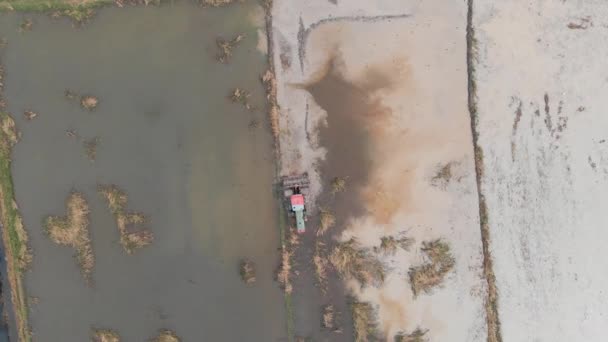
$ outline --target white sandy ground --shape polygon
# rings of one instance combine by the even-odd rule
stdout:
[[[566,1],[505,1],[475,0],[474,17],[479,54],[477,72],[480,144],[483,149],[485,174],[482,187],[488,206],[495,274],[499,291],[499,314],[503,339],[509,342],[532,341],[606,341],[608,321],[608,226],[608,139],[608,82],[608,2],[604,0]],[[519,104],[522,109],[519,122],[515,125]],[[549,101],[548,115],[545,111],[545,93]]]
[[[388,116],[370,123],[375,128],[371,146],[375,154],[369,186],[362,194],[371,214],[349,224],[343,238],[355,235],[364,246],[377,246],[384,235],[403,233],[417,240],[410,252],[401,251],[395,256],[384,259],[390,267],[388,278],[381,288],[368,287],[363,289],[351,282],[346,285],[361,299],[373,303],[378,311],[381,331],[389,342],[397,331],[410,332],[418,327],[429,330],[428,337],[433,341],[485,341],[487,333],[483,303],[487,293],[482,276],[482,256],[472,142],[467,104],[466,41],[466,2],[385,0],[381,1],[340,1],[335,5],[326,0],[297,1],[293,0],[275,0],[273,12],[273,37],[278,85],[278,98],[281,109],[280,125],[281,129],[282,173],[287,174],[308,171],[312,176],[315,193],[320,193],[320,184],[314,166],[324,155],[323,148],[316,145],[316,127],[324,123],[325,113],[306,91],[296,86],[312,79],[337,50],[341,56],[341,71],[344,78],[356,84],[364,83],[367,70],[373,69],[389,76],[394,85],[374,93],[391,112]],[[420,242],[442,237],[451,245],[456,262],[455,270],[450,273],[443,286],[432,293],[413,298],[407,276],[408,269],[423,262]],[[372,22],[337,21],[316,26],[308,37],[302,71],[298,59],[298,33],[300,17],[305,29],[321,20],[333,17],[404,15],[409,17]],[[440,167],[450,162],[454,162],[452,179],[448,184],[435,183],[431,180]],[[291,55],[291,68],[282,68],[280,54]],[[311,147],[306,137],[306,126],[313,142]],[[309,105],[309,120],[305,122],[307,101]]]

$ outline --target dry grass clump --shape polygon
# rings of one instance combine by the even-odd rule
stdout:
[[[237,3],[241,3],[244,1],[242,0],[201,0],[201,4],[205,7],[220,7],[229,5]]]
[[[107,329],[97,329],[93,331],[92,341],[95,342],[120,342],[120,337],[115,331]]]
[[[27,110],[26,112],[25,110],[23,114],[26,119],[26,120],[30,121],[36,118],[38,115],[37,113],[33,111]]]
[[[170,330],[165,329],[160,331],[159,335],[155,338],[150,340],[152,342],[180,342],[181,340],[176,334],[176,333]]]
[[[341,192],[345,191],[346,187],[346,185],[347,177],[334,177],[331,182],[331,194],[334,195]]]
[[[232,90],[229,96],[230,100],[235,103],[239,103],[243,105],[247,110],[251,110],[255,108],[250,104],[249,99],[251,95],[249,92],[243,89],[237,87]]]
[[[85,141],[84,142],[85,153],[89,160],[91,161],[95,161],[97,152],[97,148],[100,141],[98,137],[94,137],[90,139]]]
[[[414,242],[414,239],[406,237],[403,237],[398,239],[393,236],[385,236],[381,238],[381,243],[378,250],[387,255],[393,255],[396,253],[398,248],[402,248],[404,250],[408,251]]]
[[[292,263],[292,258],[299,243],[299,239],[297,234],[292,228],[287,232],[288,236],[285,241],[282,245],[281,254],[281,263],[278,270],[277,275],[277,279],[284,291],[289,294],[293,292],[293,287],[291,283]]]
[[[409,275],[411,287],[415,297],[421,293],[429,293],[435,287],[441,284],[448,272],[452,270],[455,265],[455,260],[451,254],[449,244],[439,239],[428,242],[423,242],[422,251],[427,255],[429,262],[420,266],[410,268]]]
[[[17,130],[15,122],[9,114],[4,113],[1,116],[0,127],[5,138],[2,140],[9,144],[8,149],[18,142],[22,134]]]
[[[238,33],[235,37],[227,41],[220,37],[216,39],[216,44],[219,50],[218,54],[216,56],[217,60],[221,63],[228,63],[232,57],[233,53],[233,49],[244,39],[244,35]]]
[[[396,335],[394,339],[395,342],[426,342],[429,340],[424,336],[427,334],[428,330],[423,330],[419,328],[418,328],[409,334],[405,334],[404,332],[401,332]]]
[[[274,74],[271,70],[267,70],[261,79],[266,89],[268,104],[269,102],[269,117],[271,126],[271,130],[276,143],[278,138],[280,129],[279,124],[279,116],[280,112],[279,107],[277,101],[277,85],[276,78]]]
[[[366,250],[361,248],[354,237],[349,240],[338,244],[334,249],[330,256],[330,261],[342,277],[353,278],[359,281],[363,287],[371,284],[378,285],[383,283],[385,276],[385,270],[383,264]]]
[[[322,307],[322,319],[321,324],[323,328],[330,330],[337,333],[342,332],[342,330],[338,326],[338,322],[337,324],[339,314],[331,303]]]
[[[315,275],[320,288],[322,293],[325,294],[327,291],[327,285],[329,262],[325,252],[325,244],[318,240],[315,243],[315,247],[313,257],[313,263],[315,271]]]
[[[91,111],[93,111],[98,105],[99,101],[97,97],[90,95],[83,95],[85,96],[81,96],[80,101],[81,106],[85,109]]]
[[[354,342],[361,342],[376,341],[377,333],[376,315],[372,306],[370,303],[360,302],[351,302],[351,310],[353,322],[354,334]]]
[[[83,274],[85,279],[89,280],[94,266],[94,256],[89,231],[89,207],[87,201],[81,193],[76,192],[72,192],[68,197],[66,201],[67,215],[62,217],[56,216],[50,216],[45,219],[44,224],[47,233],[52,241],[60,245],[72,247],[76,250],[75,256]]]
[[[322,235],[331,228],[335,225],[335,216],[328,210],[324,209],[320,209],[319,220],[320,218],[320,223],[319,227],[317,231],[317,236],[321,236]]]
[[[255,265],[251,260],[245,259],[240,262],[240,274],[242,279],[247,285],[251,285],[255,283],[256,279]]]
[[[120,240],[121,244],[127,253],[131,254],[136,250],[150,244],[153,240],[153,234],[149,231],[141,226],[146,223],[146,218],[142,213],[136,212],[127,212],[125,208],[127,203],[127,195],[115,185],[98,185],[98,192],[106,199],[109,208],[115,217],[121,238]]]

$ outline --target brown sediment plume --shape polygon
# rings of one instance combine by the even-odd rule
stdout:
[[[47,233],[52,241],[60,245],[72,247],[76,250],[75,257],[83,275],[88,282],[90,280],[95,261],[89,231],[89,207],[87,201],[81,193],[76,192],[72,192],[68,197],[66,201],[67,215],[62,217],[56,216],[50,216],[45,219],[44,224]]]
[[[147,229],[142,227],[146,222],[146,218],[142,213],[136,212],[127,212],[126,207],[128,199],[126,193],[114,185],[98,185],[98,191],[106,200],[109,208],[115,218],[120,234],[120,242],[126,252],[130,254],[134,253],[135,251],[152,243],[153,239],[153,234]]]

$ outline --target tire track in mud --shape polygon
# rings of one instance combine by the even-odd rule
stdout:
[[[304,71],[304,61],[306,57],[306,43],[311,32],[321,25],[329,23],[342,22],[350,22],[373,23],[394,19],[406,18],[410,16],[409,14],[396,14],[392,15],[364,16],[353,16],[335,17],[323,19],[311,24],[306,29],[301,16],[299,20],[299,31],[297,36],[298,40],[298,55],[300,67],[302,72]]]
[[[475,37],[475,30],[473,26],[473,10],[474,0],[468,0],[466,33],[467,55],[468,95],[468,104],[473,141],[477,189],[479,206],[480,226],[482,243],[483,259],[483,270],[488,292],[485,302],[486,320],[488,332],[487,342],[502,342],[498,312],[498,290],[496,284],[496,279],[493,269],[493,263],[492,256],[490,252],[490,245],[491,241],[488,218],[488,211],[484,196],[482,192],[483,164],[483,151],[479,143],[477,101],[477,86],[475,78],[475,64],[477,56],[477,41]]]

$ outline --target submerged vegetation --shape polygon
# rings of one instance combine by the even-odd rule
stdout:
[[[181,340],[174,331],[163,329],[165,330],[161,330],[158,336],[150,340],[150,342],[180,342]]]
[[[216,57],[220,63],[229,63],[229,62],[233,55],[233,51],[239,44],[243,40],[244,36],[242,34],[238,34],[230,40],[226,40],[220,37],[216,38],[216,44],[219,51]]]
[[[89,207],[87,201],[81,193],[76,192],[72,192],[66,200],[67,215],[62,217],[56,216],[50,216],[45,219],[44,224],[47,233],[52,241],[60,245],[72,247],[76,250],[75,257],[86,280],[90,280],[91,275],[94,265],[94,256],[89,231]]]
[[[150,244],[153,240],[153,234],[149,231],[141,226],[146,223],[146,218],[142,213],[136,212],[127,212],[126,207],[128,199],[127,195],[115,185],[98,185],[98,191],[106,200],[109,208],[116,220],[120,235],[120,242],[127,253],[132,254],[136,250]]]
[[[428,331],[429,330],[423,330],[419,328],[415,329],[412,333],[408,334],[401,332],[396,335],[394,339],[395,342],[426,342],[429,340],[425,337]]]
[[[85,141],[84,142],[85,153],[87,157],[90,161],[94,161],[96,160],[97,150],[98,145],[100,140],[99,137],[94,137]]]
[[[428,242],[423,242],[422,250],[430,261],[422,266],[412,267],[409,271],[410,284],[415,297],[421,293],[428,293],[434,288],[442,283],[448,272],[452,270],[455,265],[455,260],[451,254],[449,245],[443,241],[439,239]]]
[[[354,342],[367,342],[376,340],[377,332],[377,323],[376,314],[371,304],[364,302],[357,302],[355,301],[350,304],[353,324],[354,336]]]
[[[33,23],[32,19],[28,18],[24,18],[21,23],[19,27],[19,31],[22,32],[31,31],[33,27]]]
[[[115,331],[107,329],[94,329],[92,335],[92,341],[95,342],[120,342],[120,338],[119,336]]]
[[[30,121],[36,118],[39,115],[36,112],[28,110],[25,110],[23,114],[26,119],[26,120]]]
[[[385,273],[384,265],[374,256],[360,246],[356,239],[352,238],[349,240],[338,244],[334,249],[330,256],[330,261],[342,277],[351,278],[358,280],[362,286],[366,286],[370,284],[377,285],[384,283]]]
[[[28,323],[28,312],[25,292],[23,284],[23,273],[31,261],[32,255],[27,245],[28,241],[28,236],[23,226],[22,220],[19,214],[17,205],[14,199],[14,192],[11,174],[11,149],[17,142],[20,136],[16,128],[14,121],[8,113],[0,112],[0,216],[2,224],[2,237],[5,248],[5,258],[7,262],[8,280],[10,284],[11,295],[17,328],[18,341],[30,342],[31,338]],[[2,70],[0,66],[0,92],[2,89]]]
[[[243,105],[247,110],[251,110],[255,108],[250,104],[249,99],[251,95],[248,91],[237,87],[232,90],[229,97],[230,99],[233,103],[239,103]]]
[[[251,260],[245,259],[240,262],[240,268],[239,266],[241,278],[246,283],[244,284],[250,285],[254,284],[256,282],[256,278],[255,265]]]

